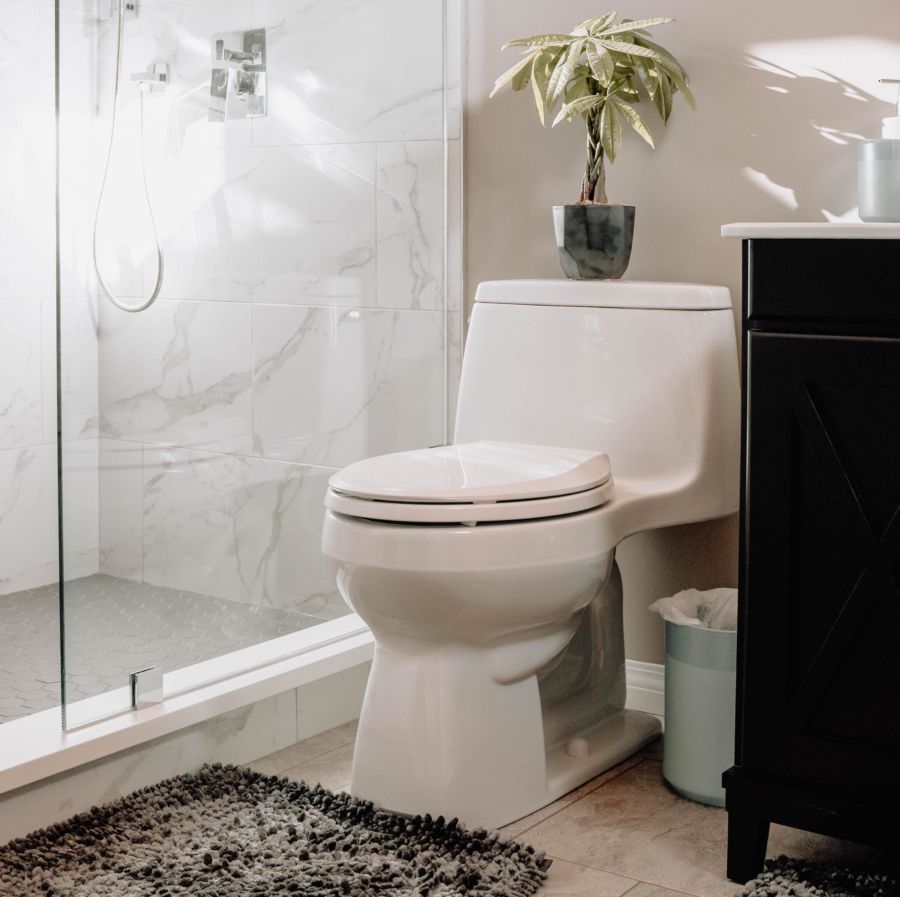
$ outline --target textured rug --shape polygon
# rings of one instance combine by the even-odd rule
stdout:
[[[217,765],[174,778],[0,847],[0,894],[21,897],[300,897],[407,897],[528,897],[544,883],[549,861],[533,850],[482,830],[466,831],[454,820],[401,816],[376,809],[370,803],[301,783],[262,775],[243,768]]]
[[[813,897],[900,897],[900,883],[894,878],[871,871],[815,864],[782,856],[775,860],[767,860],[765,871],[755,879],[747,883],[739,893],[739,897]]]

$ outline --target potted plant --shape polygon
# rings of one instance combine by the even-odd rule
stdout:
[[[524,47],[524,57],[497,79],[491,97],[509,83],[516,92],[531,85],[538,116],[542,124],[553,115],[552,126],[581,116],[587,129],[586,165],[578,204],[554,206],[554,221],[561,268],[569,278],[621,278],[627,267],[632,246],[635,207],[608,203],[605,164],[617,158],[626,123],[653,148],[653,138],[635,105],[646,100],[653,104],[665,124],[670,119],[674,93],[681,93],[693,109],[694,101],[684,69],[672,54],[648,38],[648,28],[673,21],[669,17],[618,21],[614,12],[586,20],[569,34],[543,34],[511,41],[503,47]]]

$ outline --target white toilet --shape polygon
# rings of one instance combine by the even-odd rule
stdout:
[[[374,633],[376,648],[355,746],[351,792],[392,810],[459,818],[469,825],[495,828],[530,813],[632,754],[657,735],[660,725],[654,716],[626,710],[621,581],[614,559],[616,544],[636,531],[720,517],[738,509],[739,395],[736,347],[729,292],[724,287],[662,283],[547,281],[485,282],[478,288],[464,358],[453,446],[392,454],[355,463],[333,476],[327,496],[322,551],[335,562],[339,590]]]

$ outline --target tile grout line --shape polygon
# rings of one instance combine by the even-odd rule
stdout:
[[[286,767],[280,771],[269,774],[281,776],[288,770],[301,767],[316,760],[320,759],[328,754],[333,753],[344,748],[355,741],[355,737],[343,743],[313,756],[305,759],[301,762]],[[261,760],[265,759],[265,756],[244,765],[249,767]],[[282,750],[288,750],[304,742],[300,741],[296,745],[285,748]]]
[[[614,781],[626,773],[638,767],[644,762],[646,758],[638,758],[636,762],[620,771],[605,781],[580,796],[574,800],[562,806],[552,813],[511,837],[513,840],[522,836],[557,815],[564,810],[568,809],[606,785]],[[611,770],[601,774],[601,776],[608,774]],[[557,859],[565,859],[562,856]]]

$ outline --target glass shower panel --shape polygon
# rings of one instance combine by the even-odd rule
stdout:
[[[54,33],[52,6],[30,0],[0,0],[0,273],[0,724],[60,706],[60,671],[56,447],[56,379],[53,331],[55,315],[54,136]]]
[[[445,42],[447,11],[441,0],[252,0],[172,0],[140,3],[122,19],[121,74],[115,128],[111,129],[119,29],[117,0],[100,12],[70,12],[61,22],[62,359],[75,367],[64,398],[64,502],[73,521],[65,532],[66,666],[70,723],[130,706],[129,675],[149,667],[168,673],[314,627],[349,613],[319,548],[326,484],[333,470],[370,455],[446,442],[448,349],[459,330],[459,308],[448,306],[447,187],[459,137],[447,114],[456,104]],[[142,312],[121,309],[148,303],[159,285],[158,297]],[[94,215],[104,181],[94,249]]]

